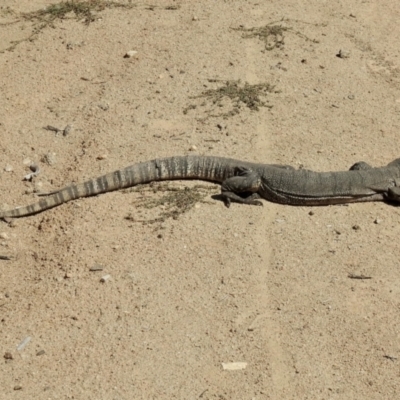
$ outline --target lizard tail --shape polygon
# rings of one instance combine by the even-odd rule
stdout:
[[[0,212],[0,218],[15,217],[21,217],[35,214],[78,198],[87,197],[124,188],[130,187],[140,184],[156,181],[186,179],[196,179],[215,182],[222,182],[227,178],[233,176],[235,169],[239,164],[244,165],[251,164],[236,160],[219,157],[205,156],[178,156],[174,157],[163,158],[135,164],[130,166],[82,183],[74,184],[51,193],[49,196],[43,198],[35,203],[6,211]]]

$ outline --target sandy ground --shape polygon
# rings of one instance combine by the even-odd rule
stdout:
[[[0,399],[395,399],[400,391],[400,272],[399,263],[400,209],[381,202],[316,208],[284,206],[265,202],[263,208],[234,204],[228,209],[212,197],[220,188],[208,184],[196,206],[174,218],[167,218],[169,203],[161,204],[171,191],[196,184],[175,181],[166,188],[144,187],[137,191],[120,191],[74,201],[31,217],[0,224],[0,254],[14,257],[0,262]],[[69,14],[48,24],[20,15],[49,7],[50,1],[2,0],[0,10],[0,182],[0,204],[4,209],[37,201],[36,191],[49,191],[139,162],[163,156],[189,154],[217,155],[258,162],[287,164],[321,171],[344,170],[361,159],[379,167],[399,157],[400,107],[400,9],[397,0],[281,1],[172,1],[156,0],[127,9],[114,6],[92,12],[93,21],[87,25],[84,15]],[[261,95],[258,111],[225,96],[216,101],[200,95],[239,79],[243,85],[270,84],[275,89]],[[41,173],[31,181],[23,181],[31,161],[40,164]],[[265,40],[260,29],[269,24],[276,32]],[[69,134],[42,129],[49,125],[62,129],[71,124]],[[240,370],[226,370],[222,363],[245,363]],[[371,279],[350,279],[349,274],[362,275]],[[132,58],[123,58],[130,49],[138,52]]]

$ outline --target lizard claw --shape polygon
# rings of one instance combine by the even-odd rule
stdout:
[[[231,202],[231,200],[227,197],[225,197],[223,201],[224,201],[225,206],[228,208],[230,208]]]

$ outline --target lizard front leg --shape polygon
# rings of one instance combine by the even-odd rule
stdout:
[[[233,201],[239,203],[253,205],[263,205],[261,201],[256,200],[262,197],[257,193],[261,184],[261,179],[258,173],[255,172],[250,169],[242,167],[238,167],[235,171],[236,176],[231,177],[222,182],[221,189],[221,195],[223,198],[226,206],[229,207],[232,200]]]

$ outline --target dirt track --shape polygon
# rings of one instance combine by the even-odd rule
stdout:
[[[4,356],[0,371],[0,399],[15,399],[395,399],[399,392],[400,334],[400,272],[399,263],[400,209],[381,203],[316,208],[292,207],[266,203],[261,208],[233,204],[229,210],[210,196],[219,189],[193,189],[204,197],[188,210],[172,209],[175,218],[167,218],[171,205],[166,196],[180,196],[173,189],[196,186],[195,182],[174,182],[163,188],[147,187],[78,200],[40,214],[0,226],[0,254],[14,256],[10,261],[0,260],[0,353]],[[0,16],[0,88],[0,205],[7,208],[36,202],[35,191],[49,191],[139,162],[159,157],[191,153],[226,156],[257,162],[286,164],[317,170],[341,170],[361,160],[381,166],[399,157],[400,67],[400,7],[397,1],[244,1],[151,1],[152,7],[141,4],[131,8],[114,7],[94,10],[90,24],[72,12],[39,30],[42,21],[26,15],[50,5],[49,1],[3,0]],[[39,163],[42,172],[31,182],[23,181],[30,161]],[[251,100],[243,94],[225,96],[226,88],[253,89]],[[236,371],[223,370],[222,363],[245,362],[247,367]],[[67,135],[42,128],[49,125],[62,129],[73,126]],[[26,337],[32,338],[23,349],[16,349]],[[350,279],[349,274],[363,275],[372,279]],[[138,51],[133,57],[123,57],[130,50]],[[111,277],[106,283],[99,280],[108,273]],[[89,270],[102,265],[102,272]],[[263,34],[271,28],[266,42]]]

